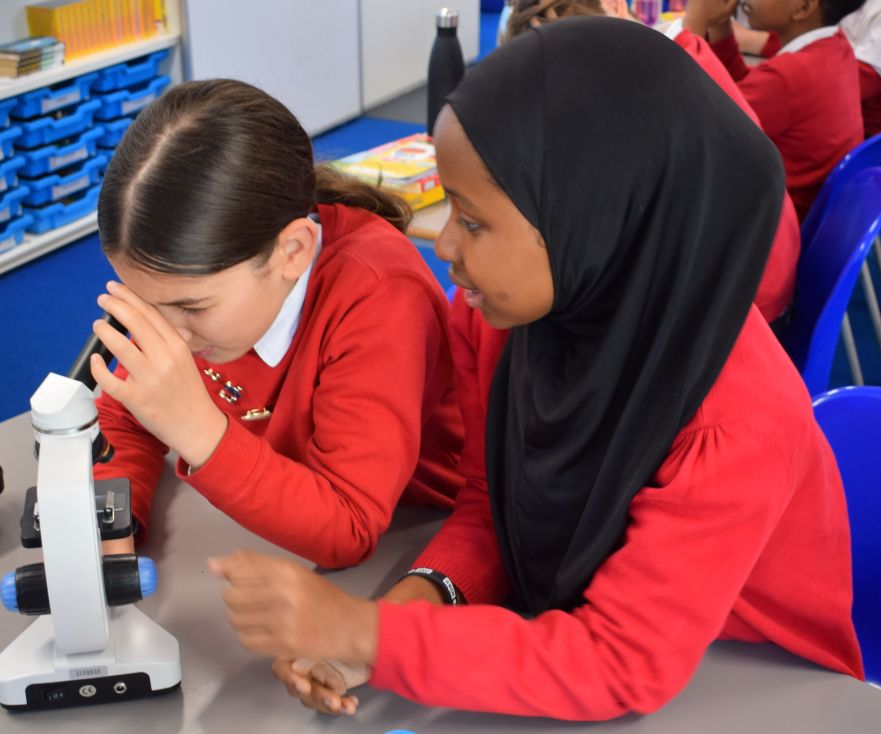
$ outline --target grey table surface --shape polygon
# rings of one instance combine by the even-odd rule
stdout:
[[[139,552],[156,560],[160,573],[159,591],[139,606],[178,638],[181,645],[183,680],[179,690],[163,696],[124,703],[41,712],[0,712],[0,730],[3,734],[125,731],[170,734],[177,732],[221,734],[231,732],[329,734],[407,729],[420,734],[514,732],[671,733],[756,734],[765,732],[803,734],[881,734],[881,691],[851,678],[825,671],[766,644],[716,643],[710,648],[688,687],[663,709],[648,716],[630,716],[609,722],[581,724],[424,708],[389,693],[364,688],[359,693],[361,706],[354,718],[328,718],[302,708],[272,677],[267,660],[252,657],[241,648],[226,621],[220,598],[220,583],[205,571],[205,557],[242,548],[278,553],[282,552],[237,525],[174,476],[169,462],[156,497],[149,541]],[[0,424],[0,465],[4,469],[7,489],[0,497],[0,574],[38,560],[37,551],[20,548],[18,533],[24,490],[35,483],[36,471],[28,415],[22,415]],[[333,580],[352,592],[368,595],[383,591],[403,572],[442,520],[436,512],[404,508],[396,513],[394,522],[372,558],[358,568],[331,574]],[[0,609],[0,648],[4,647],[32,620]]]

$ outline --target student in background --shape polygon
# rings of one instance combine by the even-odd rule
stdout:
[[[837,24],[844,16],[860,7],[862,0],[746,0],[742,6],[752,28],[777,32],[782,48],[774,57],[751,69],[746,66],[732,31],[731,16],[737,4],[736,0],[688,0],[684,24],[697,36],[707,37],[759,118],[762,127],[779,148],[787,175],[787,185],[801,222],[804,218],[827,175],[843,156],[862,141],[863,136],[857,63],[849,42]]]
[[[851,618],[850,538],[841,480],[800,378],[752,303],[779,219],[785,178],[772,143],[686,55],[654,31],[610,18],[577,18],[549,24],[497,50],[467,75],[437,120],[438,165],[453,211],[435,246],[470,305],[495,329],[511,328],[500,354],[497,340],[462,358],[482,379],[469,388],[476,421],[487,388],[486,475],[470,477],[451,516],[408,574],[382,602],[356,598],[296,563],[246,552],[210,561],[212,570],[230,582],[223,595],[242,644],[254,652],[275,657],[274,671],[295,695],[321,710],[353,712],[355,701],[340,696],[346,684],[364,680],[427,705],[574,720],[595,720],[658,709],[684,688],[711,642],[720,637],[773,643],[832,669],[860,677],[863,668]],[[343,676],[310,675],[333,658],[349,664]]]
[[[865,136],[867,139],[881,133],[881,0],[866,0],[862,7],[843,18],[839,25],[851,43],[859,66],[861,100]],[[735,22],[733,25],[739,48],[744,53],[750,53],[768,58],[776,54],[780,49],[780,44],[776,34],[744,28]]]
[[[867,0],[860,9],[841,20],[841,28],[852,44],[855,55],[859,62],[860,86],[865,137],[869,138],[881,133],[881,0]]]
[[[455,470],[462,440],[461,418],[455,395],[445,293],[403,231],[411,212],[401,200],[313,165],[311,141],[292,114],[274,98],[243,82],[216,80],[180,84],[138,115],[117,149],[103,181],[98,216],[102,246],[122,283],[111,283],[98,303],[131,331],[131,341],[100,320],[94,330],[121,363],[114,375],[96,358],[91,369],[103,392],[98,404],[101,427],[117,451],[112,461],[96,468],[96,478],[130,477],[133,513],[143,533],[167,448],[178,453],[177,475],[244,527],[289,551],[328,567],[353,566],[372,552],[400,499],[450,508],[461,481]]]
[[[798,217],[788,192],[785,197],[778,229],[756,296],[756,304],[765,319],[772,322],[783,314],[791,301],[794,292],[798,259],[801,247]],[[516,5],[509,21],[506,38],[512,39],[531,29],[559,19],[581,15],[618,17],[627,20],[634,20],[625,0],[544,0],[538,3],[531,3],[527,2]],[[706,41],[690,32],[679,19],[660,29],[683,48],[756,124],[760,125],[758,118],[727,71]]]

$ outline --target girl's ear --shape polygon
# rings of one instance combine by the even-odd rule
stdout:
[[[792,21],[801,21],[811,19],[815,17],[822,20],[822,15],[819,0],[800,0],[797,5],[795,10],[792,15]]]
[[[305,217],[292,220],[281,232],[278,236],[273,257],[278,264],[282,277],[292,282],[301,277],[311,263],[314,257],[318,239],[318,226],[313,220]]]

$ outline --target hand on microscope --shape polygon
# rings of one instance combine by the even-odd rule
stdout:
[[[111,373],[102,359],[97,356],[91,358],[91,372],[97,383],[109,396],[121,402],[141,424],[157,438],[179,454],[191,468],[196,469],[208,460],[223,437],[227,427],[227,418],[213,402],[205,388],[189,346],[181,334],[157,309],[140,298],[124,285],[112,281],[107,284],[108,293],[98,297],[99,306],[118,320],[131,334],[130,340],[101,319],[93,324],[94,331],[128,374],[124,380]]]

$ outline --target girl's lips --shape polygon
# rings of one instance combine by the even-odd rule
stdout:
[[[464,299],[467,305],[472,308],[478,308],[484,303],[484,296],[480,291],[474,290],[464,290]]]

